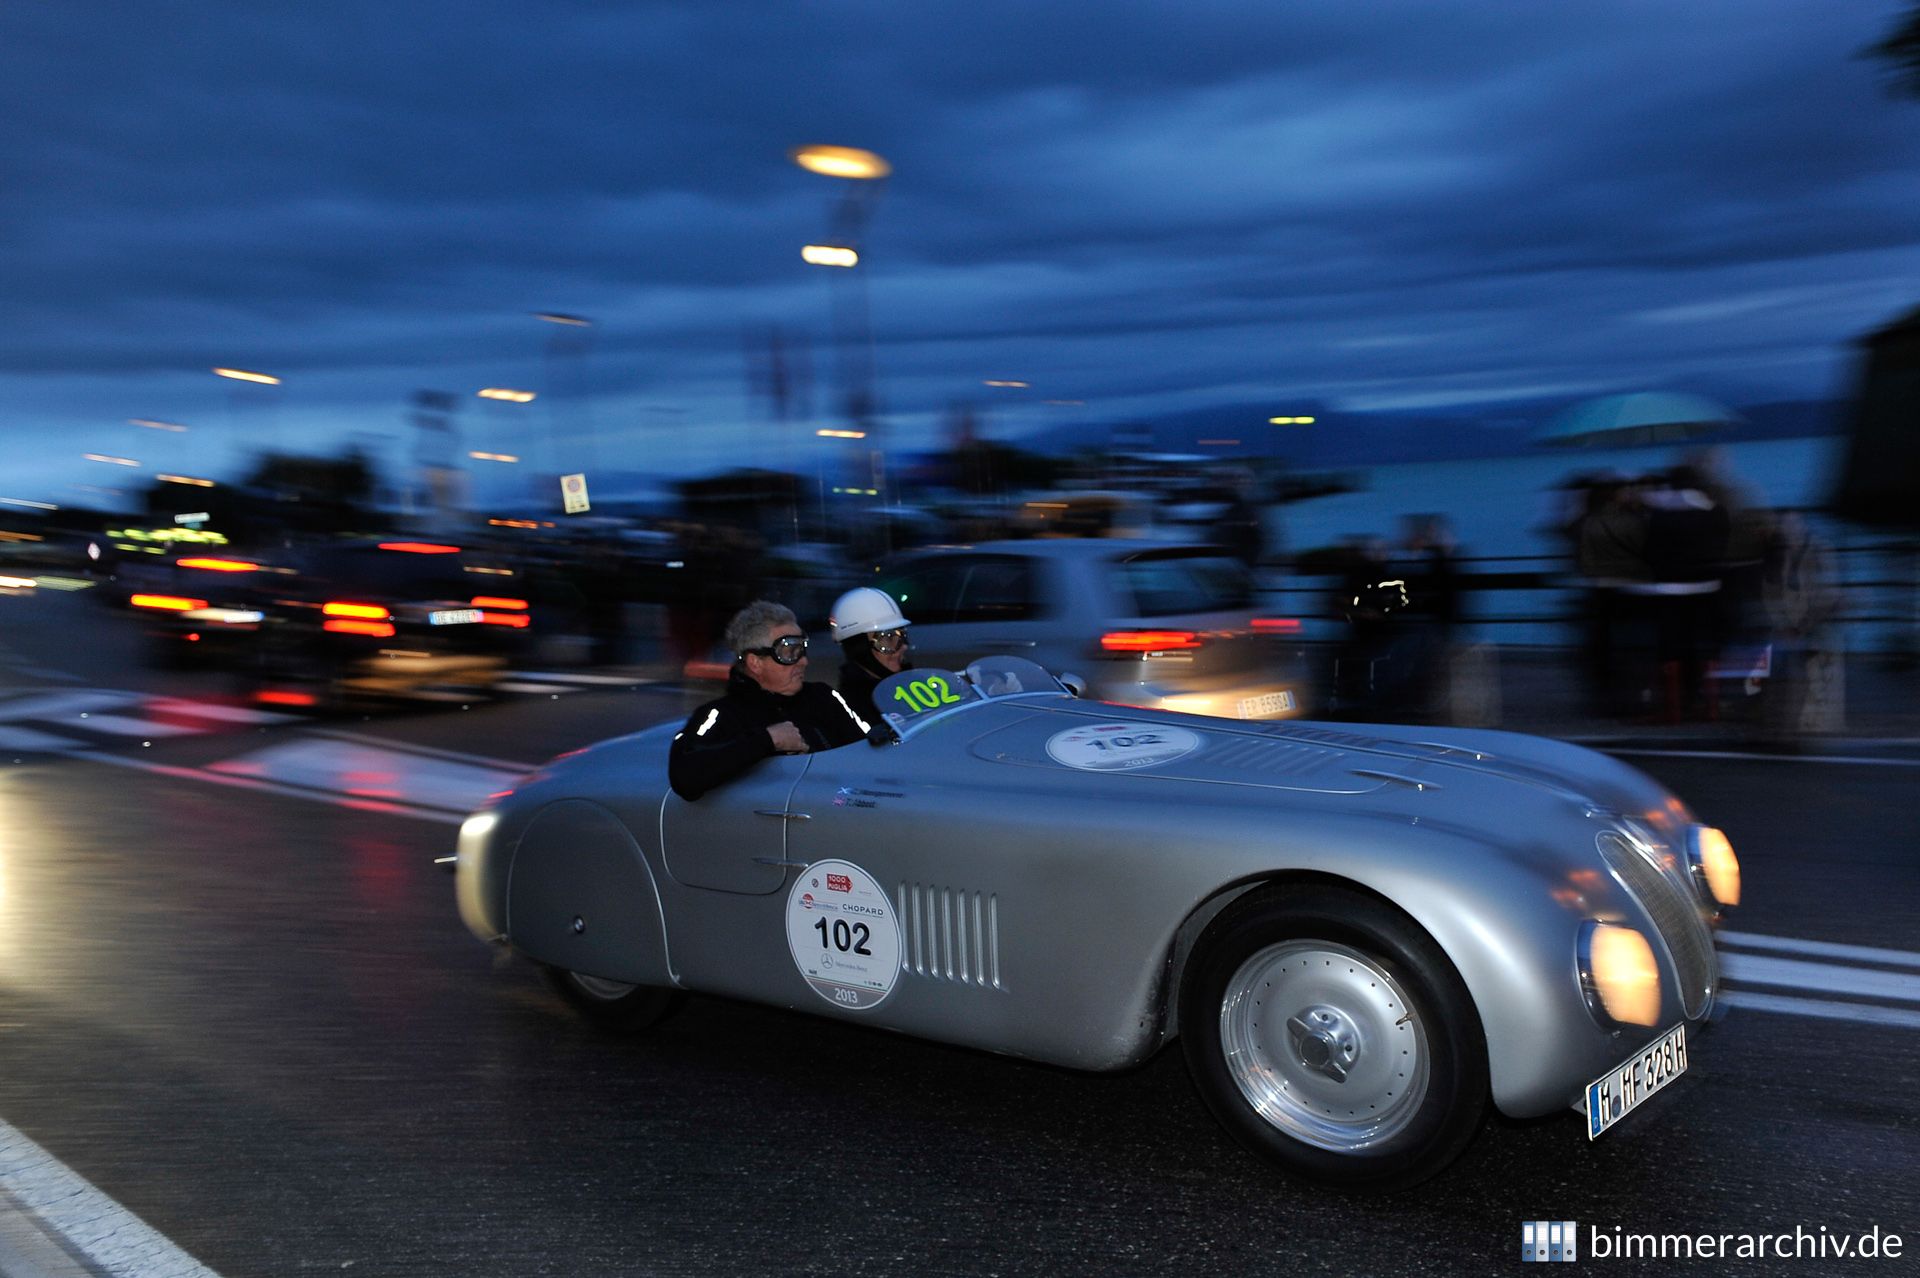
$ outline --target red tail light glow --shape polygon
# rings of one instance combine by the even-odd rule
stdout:
[[[1202,646],[1201,636],[1195,632],[1164,630],[1111,631],[1101,637],[1101,649],[1111,652],[1155,652],[1193,650]]]
[[[474,608],[524,611],[528,609],[527,600],[490,596],[474,596],[471,603]]]
[[[422,554],[460,554],[460,547],[444,544],[416,542],[391,542],[389,543],[380,543],[378,548],[383,550]]]
[[[383,621],[360,620],[334,618],[323,621],[323,629],[330,632],[363,635],[385,638],[395,634],[395,628],[391,623]]]
[[[198,599],[161,595],[136,593],[130,597],[130,602],[133,607],[175,611],[187,611],[207,608],[207,601]]]
[[[388,620],[391,616],[390,610],[383,606],[337,601],[330,601],[323,604],[322,611],[325,616],[371,620]]]
[[[1296,618],[1253,618],[1251,623],[1253,630],[1260,633],[1279,634],[1299,634],[1302,630],[1301,620]]]
[[[317,704],[317,697],[310,693],[292,691],[262,690],[255,694],[254,699],[257,703],[290,706],[312,706]]]
[[[529,628],[531,618],[525,613],[482,611],[481,620],[484,624],[505,626],[513,628]]]

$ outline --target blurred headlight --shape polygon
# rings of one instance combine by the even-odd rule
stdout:
[[[1660,978],[1653,950],[1647,938],[1633,928],[1589,921],[1583,924],[1579,936],[1577,962],[1582,989],[1590,1010],[1603,1025],[1624,1024],[1651,1026],[1657,1022],[1660,1008]]]
[[[498,814],[491,810],[483,810],[468,817],[461,825],[457,842],[457,850],[463,859],[477,855],[484,847],[487,839],[498,822]]]
[[[1729,840],[1720,829],[1696,825],[1690,832],[1688,846],[1690,866],[1697,881],[1703,882],[1712,899],[1722,907],[1730,908],[1739,905],[1741,896],[1741,874],[1739,864]]]

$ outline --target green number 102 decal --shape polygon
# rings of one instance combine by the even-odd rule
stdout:
[[[946,679],[939,675],[931,675],[894,688],[893,698],[904,703],[910,711],[918,712],[936,709],[942,706],[959,703],[964,699],[952,691]]]

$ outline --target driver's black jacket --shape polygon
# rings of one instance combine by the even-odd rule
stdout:
[[[736,666],[729,673],[726,695],[699,706],[673,740],[669,757],[669,781],[674,792],[692,801],[775,753],[766,729],[785,720],[793,723],[810,750],[832,749],[864,739],[866,728],[829,684],[808,681],[791,697],[768,693]]]

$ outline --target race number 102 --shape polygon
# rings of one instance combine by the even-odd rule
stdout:
[[[842,953],[851,953],[870,957],[872,953],[867,944],[871,934],[867,923],[850,924],[844,919],[833,920],[830,930],[827,918],[819,918],[813,926],[821,932],[823,951],[830,947]]]

